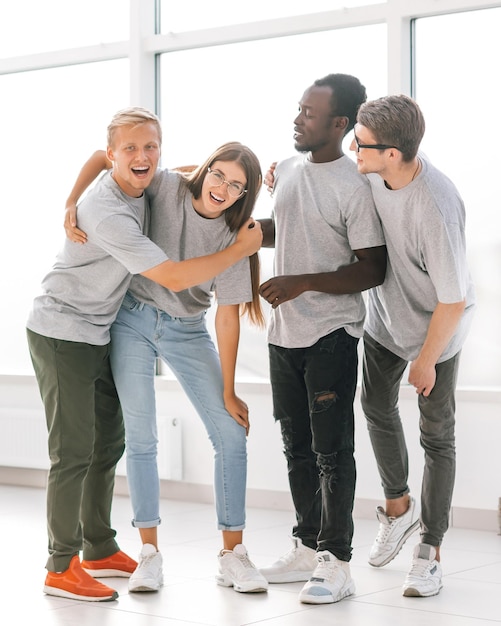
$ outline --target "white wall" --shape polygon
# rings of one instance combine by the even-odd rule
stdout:
[[[498,500],[501,495],[501,455],[499,451],[501,439],[501,391],[459,389],[457,395],[457,475],[453,501],[452,522],[453,526],[498,530],[497,515]],[[21,468],[41,467],[35,456],[45,455],[45,430],[42,406],[34,378],[27,376],[0,376],[0,433],[4,434],[0,447],[0,482],[29,482],[34,479]],[[285,461],[282,450],[279,426],[273,421],[270,388],[264,383],[239,383],[236,391],[250,407],[251,429],[248,442],[248,505],[273,508],[291,508]],[[180,419],[182,433],[183,476],[181,481],[164,481],[161,494],[168,497],[210,499],[212,492],[212,450],[202,424],[176,381],[159,378],[157,382],[157,415]],[[356,454],[358,473],[355,513],[361,517],[373,517],[375,505],[382,502],[382,491],[358,396],[356,402]],[[417,403],[413,389],[404,386],[401,395],[401,412],[408,441],[410,458],[410,488],[415,495],[419,494],[423,460],[423,455],[419,443]],[[7,421],[10,430],[13,422],[19,424],[17,435],[6,442]],[[38,453],[32,451],[35,435],[38,441]],[[16,451],[22,461],[16,461]],[[32,423],[36,414],[37,424]]]

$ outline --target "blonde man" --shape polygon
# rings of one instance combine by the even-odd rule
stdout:
[[[29,347],[46,414],[50,463],[47,490],[47,516],[49,555],[44,590],[46,594],[87,601],[104,601],[117,599],[117,591],[93,579],[98,576],[130,576],[137,566],[135,561],[120,551],[110,521],[115,469],[124,449],[124,431],[121,410],[111,374],[109,359],[110,330],[133,274],[140,274],[174,291],[178,291],[208,280],[239,260],[256,252],[261,245],[262,235],[259,225],[249,229],[252,220],[242,227],[234,244],[213,255],[175,263],[147,237],[148,207],[143,193],[157,170],[160,155],[162,135],[158,118],[145,108],[133,107],[118,112],[109,124],[107,155],[113,165],[112,173],[99,181],[79,206],[79,219],[89,238],[85,247],[66,239],[51,271],[42,280],[42,294],[35,298],[27,324]],[[82,549],[84,561],[80,562],[79,553]]]

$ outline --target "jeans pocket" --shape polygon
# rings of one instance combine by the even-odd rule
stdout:
[[[130,311],[137,310],[139,307],[141,303],[137,300],[128,292],[127,291],[122,302],[121,307],[125,309]]]
[[[205,311],[195,316],[185,317],[181,317],[175,318],[178,323],[182,326],[191,327],[195,327],[201,325],[199,324],[204,324],[206,315]]]

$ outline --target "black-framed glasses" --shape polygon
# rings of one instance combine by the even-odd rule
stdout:
[[[394,149],[401,150],[397,146],[384,144],[361,144],[355,133],[354,132],[354,139],[356,144],[356,148],[357,154],[362,148],[371,149],[384,150],[393,148]]]
[[[231,182],[226,180],[221,172],[213,170],[209,167],[207,177],[208,181],[211,186],[218,187],[225,183],[227,184],[228,190],[229,195],[235,198],[238,198],[244,195],[247,191],[244,186],[244,185],[238,182]]]

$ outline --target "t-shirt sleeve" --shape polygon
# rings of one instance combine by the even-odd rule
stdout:
[[[384,237],[380,220],[378,216],[371,191],[369,185],[361,185],[352,195],[347,205],[346,212],[347,236],[352,250],[363,249],[385,245]]]
[[[224,305],[238,304],[252,301],[252,293],[250,267],[249,257],[245,257],[217,276],[215,280],[215,292],[218,303]]]
[[[139,274],[156,266],[168,259],[167,255],[142,232],[138,223],[132,216],[116,214],[103,219],[95,230],[95,241],[108,253],[125,266],[130,273]]]
[[[437,299],[444,304],[449,304],[461,301],[466,297],[466,293],[469,282],[469,274],[467,266],[463,232],[459,224],[443,222],[437,222],[432,226],[429,222],[423,235],[422,252],[422,267],[429,275],[436,292]]]

